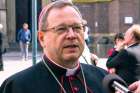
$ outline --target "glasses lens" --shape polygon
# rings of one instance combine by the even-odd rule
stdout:
[[[79,32],[83,30],[84,28],[85,27],[81,24],[76,24],[72,26],[72,29],[77,32]]]
[[[58,32],[63,32],[67,31],[67,26],[63,25],[64,26],[59,26],[55,27],[55,31]]]

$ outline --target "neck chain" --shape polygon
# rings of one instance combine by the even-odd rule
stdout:
[[[44,59],[43,57],[42,59],[45,66],[54,78],[62,89],[64,93],[68,93],[66,91],[56,76],[49,66],[47,64]],[[83,79],[84,81],[85,93],[89,93],[87,91],[87,87],[85,77],[82,66],[80,65]]]

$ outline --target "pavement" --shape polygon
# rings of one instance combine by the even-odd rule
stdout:
[[[32,52],[29,52],[29,59],[26,61],[22,60],[21,55],[20,57],[20,52],[18,51],[13,51],[15,52],[11,51],[12,52],[6,52],[3,56],[4,70],[2,71],[0,71],[0,86],[4,80],[10,76],[16,73],[29,67],[33,65],[32,60]],[[106,69],[105,63],[107,59],[105,58],[100,58],[99,63],[96,65],[104,69]],[[39,52],[38,51],[37,57],[37,61],[38,63],[41,57],[41,53]]]
[[[33,65],[32,60],[32,54],[33,53],[29,52],[29,59],[26,61],[22,60],[22,57],[19,55],[21,55],[20,52],[16,51],[12,52],[14,51],[10,52],[6,52],[4,55],[3,53],[3,56],[4,70],[2,71],[0,71],[0,86],[4,80],[10,76],[16,73],[29,67]],[[41,54],[42,53],[38,53],[37,58],[38,62],[39,61],[41,57],[40,58]]]

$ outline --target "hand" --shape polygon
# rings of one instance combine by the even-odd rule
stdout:
[[[94,61],[96,66],[99,60],[98,56],[92,53],[91,54],[91,59],[93,63]]]
[[[109,68],[108,71],[109,73],[114,74],[115,74],[116,70],[115,68]]]
[[[123,42],[118,42],[116,46],[116,51],[119,51],[125,48],[125,43]]]
[[[26,44],[30,44],[29,40],[27,43],[26,41]]]
[[[138,81],[137,81],[131,84],[128,88],[132,91],[134,91],[134,93],[140,93],[140,80]]]

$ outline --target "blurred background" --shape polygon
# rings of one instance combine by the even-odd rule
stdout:
[[[88,45],[91,51],[92,52],[96,54],[100,57],[106,57],[107,52],[112,46],[113,48],[113,36],[118,32],[125,32],[128,27],[135,23],[140,23],[140,0],[73,0],[74,4],[79,8],[82,13],[83,17],[87,20],[89,29],[89,39],[90,41]],[[0,0],[0,22],[3,26],[2,33],[3,31],[4,36],[3,41],[4,39],[4,43],[3,45],[4,47],[3,51],[11,51],[15,50],[15,51],[19,50],[18,44],[17,41],[17,31],[21,28],[23,23],[25,22],[29,23],[29,27],[33,33],[31,24],[32,20],[32,10],[32,4],[31,0]],[[51,2],[56,0],[37,0],[37,16],[45,5],[50,2]],[[29,47],[32,48],[32,46]]]

